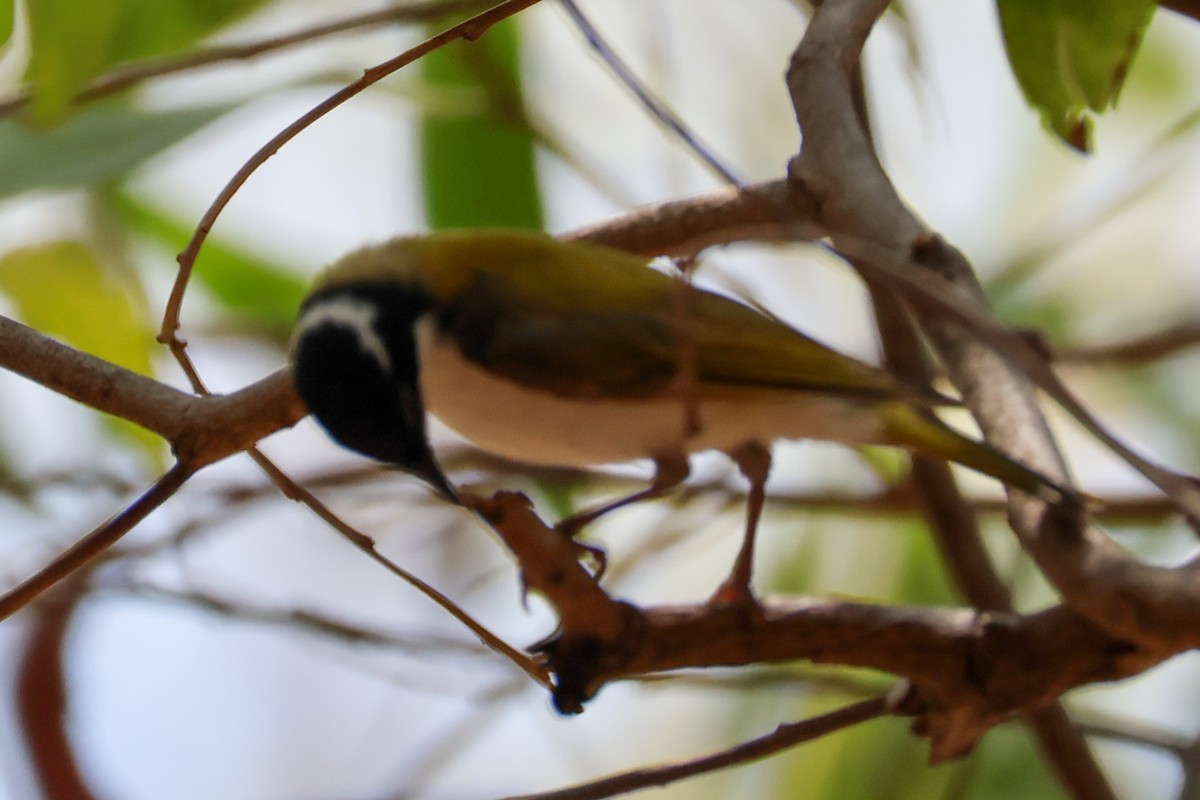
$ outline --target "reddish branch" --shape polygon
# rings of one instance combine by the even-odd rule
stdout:
[[[172,447],[178,459],[194,470],[246,448],[270,434],[293,425],[308,413],[296,395],[286,371],[280,371],[235,393],[227,395],[196,396],[72,348],[8,318],[0,317],[0,367],[24,376],[57,393],[136,424],[163,437]]]
[[[44,797],[56,800],[94,800],[95,796],[81,774],[67,731],[68,698],[64,653],[66,637],[78,603],[83,594],[85,581],[78,579],[65,584],[41,607],[33,620],[29,637],[24,644],[16,681],[16,705],[31,765]]]
[[[962,754],[989,728],[1019,713],[1044,707],[1071,688],[1089,683],[1119,679],[1143,671],[1169,654],[1152,654],[1109,636],[1063,605],[1031,616],[942,608],[902,608],[807,598],[767,598],[761,606],[721,605],[637,608],[613,599],[594,584],[578,564],[576,548],[539,520],[518,495],[507,494],[478,503],[482,512],[517,555],[528,588],[544,595],[560,614],[560,631],[540,648],[556,677],[555,702],[562,710],[576,711],[610,681],[676,670],[800,659],[878,669],[909,678],[916,692],[906,710],[916,718],[917,729],[931,738],[935,760]]]

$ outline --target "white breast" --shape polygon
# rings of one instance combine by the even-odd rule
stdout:
[[[881,441],[880,424],[868,405],[809,393],[774,390],[721,389],[700,391],[698,406],[700,431],[685,437],[687,410],[684,400],[668,398],[605,400],[564,398],[545,391],[530,390],[488,372],[463,358],[452,344],[439,340],[429,324],[418,324],[418,352],[423,398],[427,410],[460,434],[491,454],[530,464],[577,467],[616,463],[682,452],[691,453],[712,449],[728,451],[751,440],[768,445],[778,439],[821,439],[861,444]]]

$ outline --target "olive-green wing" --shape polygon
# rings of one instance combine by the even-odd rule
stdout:
[[[693,331],[699,376],[706,382],[731,385],[815,391],[869,397],[894,398],[912,391],[903,389],[888,373],[844,355],[749,307],[724,297],[703,291],[695,291],[690,297],[686,313]]]
[[[663,390],[674,379],[684,358],[695,358],[698,379],[708,385],[812,391],[879,399],[918,395],[900,388],[888,374],[843,355],[740,303],[705,291],[689,289],[680,303],[680,282],[642,267],[637,282],[621,281],[617,310],[596,301],[605,291],[562,275],[536,289],[530,283],[487,272],[478,272],[444,315],[443,328],[469,359],[496,374],[566,396],[637,397]]]
[[[634,397],[652,394],[665,388],[676,374],[676,349],[669,327],[653,315],[631,311],[598,311],[586,307],[568,312],[552,297],[534,297],[510,283],[484,274],[477,275],[442,316],[441,331],[452,338],[465,357],[491,372],[529,386],[571,397]]]

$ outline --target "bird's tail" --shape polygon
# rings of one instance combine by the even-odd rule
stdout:
[[[905,404],[897,403],[888,407],[884,413],[885,433],[890,443],[924,454],[939,457],[967,467],[992,477],[1007,485],[1050,502],[1081,499],[1078,491],[1014,460],[984,442],[974,440],[956,431],[929,414]]]

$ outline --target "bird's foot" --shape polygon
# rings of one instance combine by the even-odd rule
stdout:
[[[577,536],[581,529],[592,520],[590,514],[584,513],[570,516],[558,522],[554,527],[555,532],[567,539],[576,552],[578,560],[586,566],[598,581],[603,575],[607,566],[607,556],[605,550],[595,545],[590,545],[578,540]]]
[[[605,550],[599,546],[586,544],[572,539],[572,543],[576,549],[578,559],[591,573],[594,579],[598,582],[603,576],[607,568],[607,555]]]

